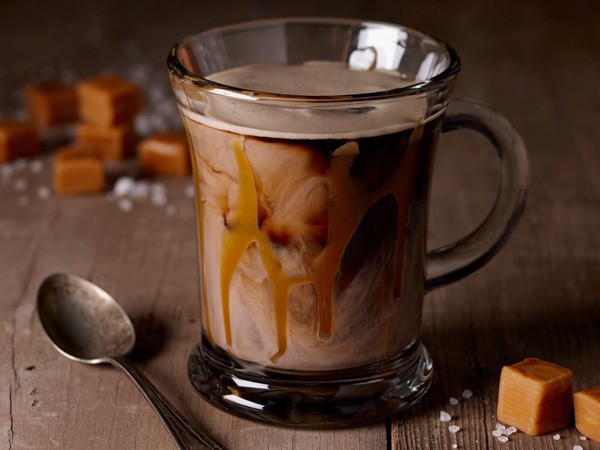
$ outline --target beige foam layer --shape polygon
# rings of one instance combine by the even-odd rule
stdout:
[[[426,117],[427,103],[424,95],[409,96],[399,99],[374,100],[333,105],[313,105],[309,107],[307,102],[279,103],[259,97],[246,96],[242,99],[234,93],[222,90],[212,94],[199,94],[197,99],[189,90],[187,98],[182,98],[183,104],[187,103],[190,108],[182,108],[184,115],[191,121],[238,134],[272,138],[297,139],[352,139],[382,135],[413,128]],[[277,64],[246,66],[210,75],[210,79],[224,84],[254,91],[296,95],[342,95],[384,91],[409,85],[394,72],[353,70],[342,64],[321,62],[294,66]],[[438,116],[439,112],[426,119],[431,120]]]

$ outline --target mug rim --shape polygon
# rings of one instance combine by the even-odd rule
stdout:
[[[255,101],[259,99],[266,100],[294,102],[294,101],[317,102],[340,102],[366,100],[377,100],[410,96],[435,90],[447,84],[457,76],[460,70],[460,60],[457,52],[446,42],[431,35],[406,26],[383,21],[378,21],[329,17],[283,17],[267,19],[246,21],[208,29],[200,32],[191,34],[178,41],[171,49],[167,58],[167,67],[172,75],[184,81],[188,80],[199,88],[227,95],[232,95],[237,98]],[[447,52],[450,61],[447,67],[437,75],[420,82],[399,88],[363,93],[335,95],[309,95],[287,94],[257,91],[237,87],[207,79],[188,70],[180,60],[177,54],[180,47],[186,43],[196,38],[230,32],[236,30],[256,28],[276,24],[313,24],[382,26],[396,28],[421,37],[435,41]]]

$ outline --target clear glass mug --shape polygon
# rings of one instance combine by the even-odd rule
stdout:
[[[194,388],[209,402],[231,413],[273,424],[311,428],[365,424],[412,406],[426,391],[432,380],[432,361],[419,339],[423,296],[428,291],[461,278],[483,265],[499,250],[521,217],[528,184],[528,161],[522,140],[506,119],[476,101],[450,100],[452,83],[459,71],[459,57],[447,44],[422,33],[396,25],[340,19],[293,18],[251,22],[210,30],[184,39],[173,48],[168,59],[172,85],[190,141],[195,182],[202,319],[202,338],[189,357],[189,375]],[[496,202],[484,222],[466,238],[426,253],[428,195],[435,144],[439,133],[459,128],[473,129],[488,138],[500,159],[501,179]],[[265,92],[253,87],[249,76],[232,86],[219,77],[224,71],[261,63],[268,74],[283,66],[308,67],[328,61],[360,77],[374,70],[395,77],[401,85],[321,94],[315,80],[300,74],[290,92]]]

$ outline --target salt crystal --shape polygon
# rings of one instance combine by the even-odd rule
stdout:
[[[452,425],[448,427],[448,430],[452,433],[457,433],[460,429],[460,427],[455,425]]]
[[[28,188],[29,183],[25,179],[21,178],[16,180],[13,186],[15,190],[19,191],[23,191]]]
[[[454,449],[458,448],[458,445],[456,444],[452,444],[452,448]]]
[[[13,163],[13,166],[15,171],[21,171],[27,168],[28,165],[28,161],[27,160],[23,158],[18,158],[20,159],[16,159]]]
[[[502,436],[503,434],[501,429],[495,429],[497,430],[493,430],[492,433],[493,436],[498,437]]]
[[[177,210],[177,208],[173,205],[169,205],[166,207],[166,211],[167,215],[172,216],[176,214]]]
[[[168,200],[165,194],[161,193],[156,193],[152,194],[150,199],[153,204],[158,206],[162,206],[166,205]]]
[[[506,428],[505,425],[504,425],[500,423],[496,423],[496,429],[500,429],[502,430]]]
[[[499,438],[498,436],[498,441],[505,443],[508,441],[508,437],[506,436],[500,436]]]
[[[129,71],[128,76],[134,83],[147,85],[149,80],[149,66],[142,64],[138,64]]]
[[[185,192],[186,197],[190,198],[194,198],[195,194],[194,186],[191,184],[186,187]],[[450,404],[454,404],[452,402],[452,397],[450,400]]]
[[[150,198],[151,202],[155,205],[166,205],[167,201],[166,188],[163,184],[155,183],[150,186]]]
[[[165,185],[161,183],[157,182],[154,182],[150,187],[151,191],[153,192],[157,192],[166,193],[167,189]]]
[[[129,212],[133,210],[133,206],[134,206],[132,201],[126,198],[120,198],[118,202],[118,206],[122,211]]]
[[[42,199],[46,199],[49,198],[51,193],[49,188],[44,186],[40,187],[39,186],[37,193],[38,197]]]
[[[587,438],[586,436],[580,436],[580,440],[584,441],[588,439]]]
[[[149,116],[147,113],[143,113],[138,115],[138,116],[135,120],[135,128],[137,133],[143,136],[151,134],[153,130],[152,124]]]
[[[457,399],[454,397],[450,397],[449,399],[449,403],[452,405],[457,405],[459,403],[458,399]]]
[[[503,435],[509,436],[514,433],[517,432],[517,428],[513,426],[512,426],[508,428],[504,428],[501,430]]]
[[[44,166],[42,161],[40,160],[32,160],[29,164],[29,168],[31,172],[35,173],[39,173],[42,172]]]
[[[573,448],[573,450],[583,450],[583,447],[579,445],[574,445]]]
[[[156,103],[160,102],[160,101],[164,100],[167,95],[162,87],[157,86],[153,86],[148,92],[149,96],[151,102]]]
[[[2,178],[3,184],[8,184],[8,182],[12,175],[14,171],[14,168],[9,164],[0,164],[0,175]]]
[[[552,436],[553,439],[557,441],[561,439],[561,438],[560,434],[556,434]]]
[[[448,422],[451,420],[451,416],[445,411],[441,411],[440,414],[440,421],[444,422]]]
[[[147,198],[150,190],[148,182],[142,180],[138,182],[133,185],[130,191],[130,195],[134,198],[140,199]]]
[[[157,114],[151,114],[149,118],[154,129],[159,130],[163,130],[167,128],[167,124],[164,118],[161,116]]]
[[[116,182],[113,188],[113,193],[117,196],[124,196],[129,194],[135,184],[135,180],[130,177],[120,177]]]
[[[471,390],[467,389],[465,389],[462,393],[462,397],[466,399],[473,397],[473,392]]]

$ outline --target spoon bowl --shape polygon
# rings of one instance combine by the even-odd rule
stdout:
[[[65,356],[76,361],[89,364],[109,363],[125,371],[154,409],[180,449],[199,449],[222,450],[222,448],[201,431],[195,428],[158,390],[137,367],[130,362],[126,356],[135,346],[135,332],[132,323],[124,310],[110,295],[94,284],[78,276],[61,273],[50,276],[44,280],[38,291],[37,304],[38,315],[42,326],[58,351]]]
[[[94,364],[108,362],[106,358],[122,356],[130,352],[135,344],[135,332],[132,323],[124,310],[110,295],[94,284],[78,276],[59,273],[48,277],[40,286],[37,305],[39,317],[43,327],[57,349],[65,356],[79,362]]]

